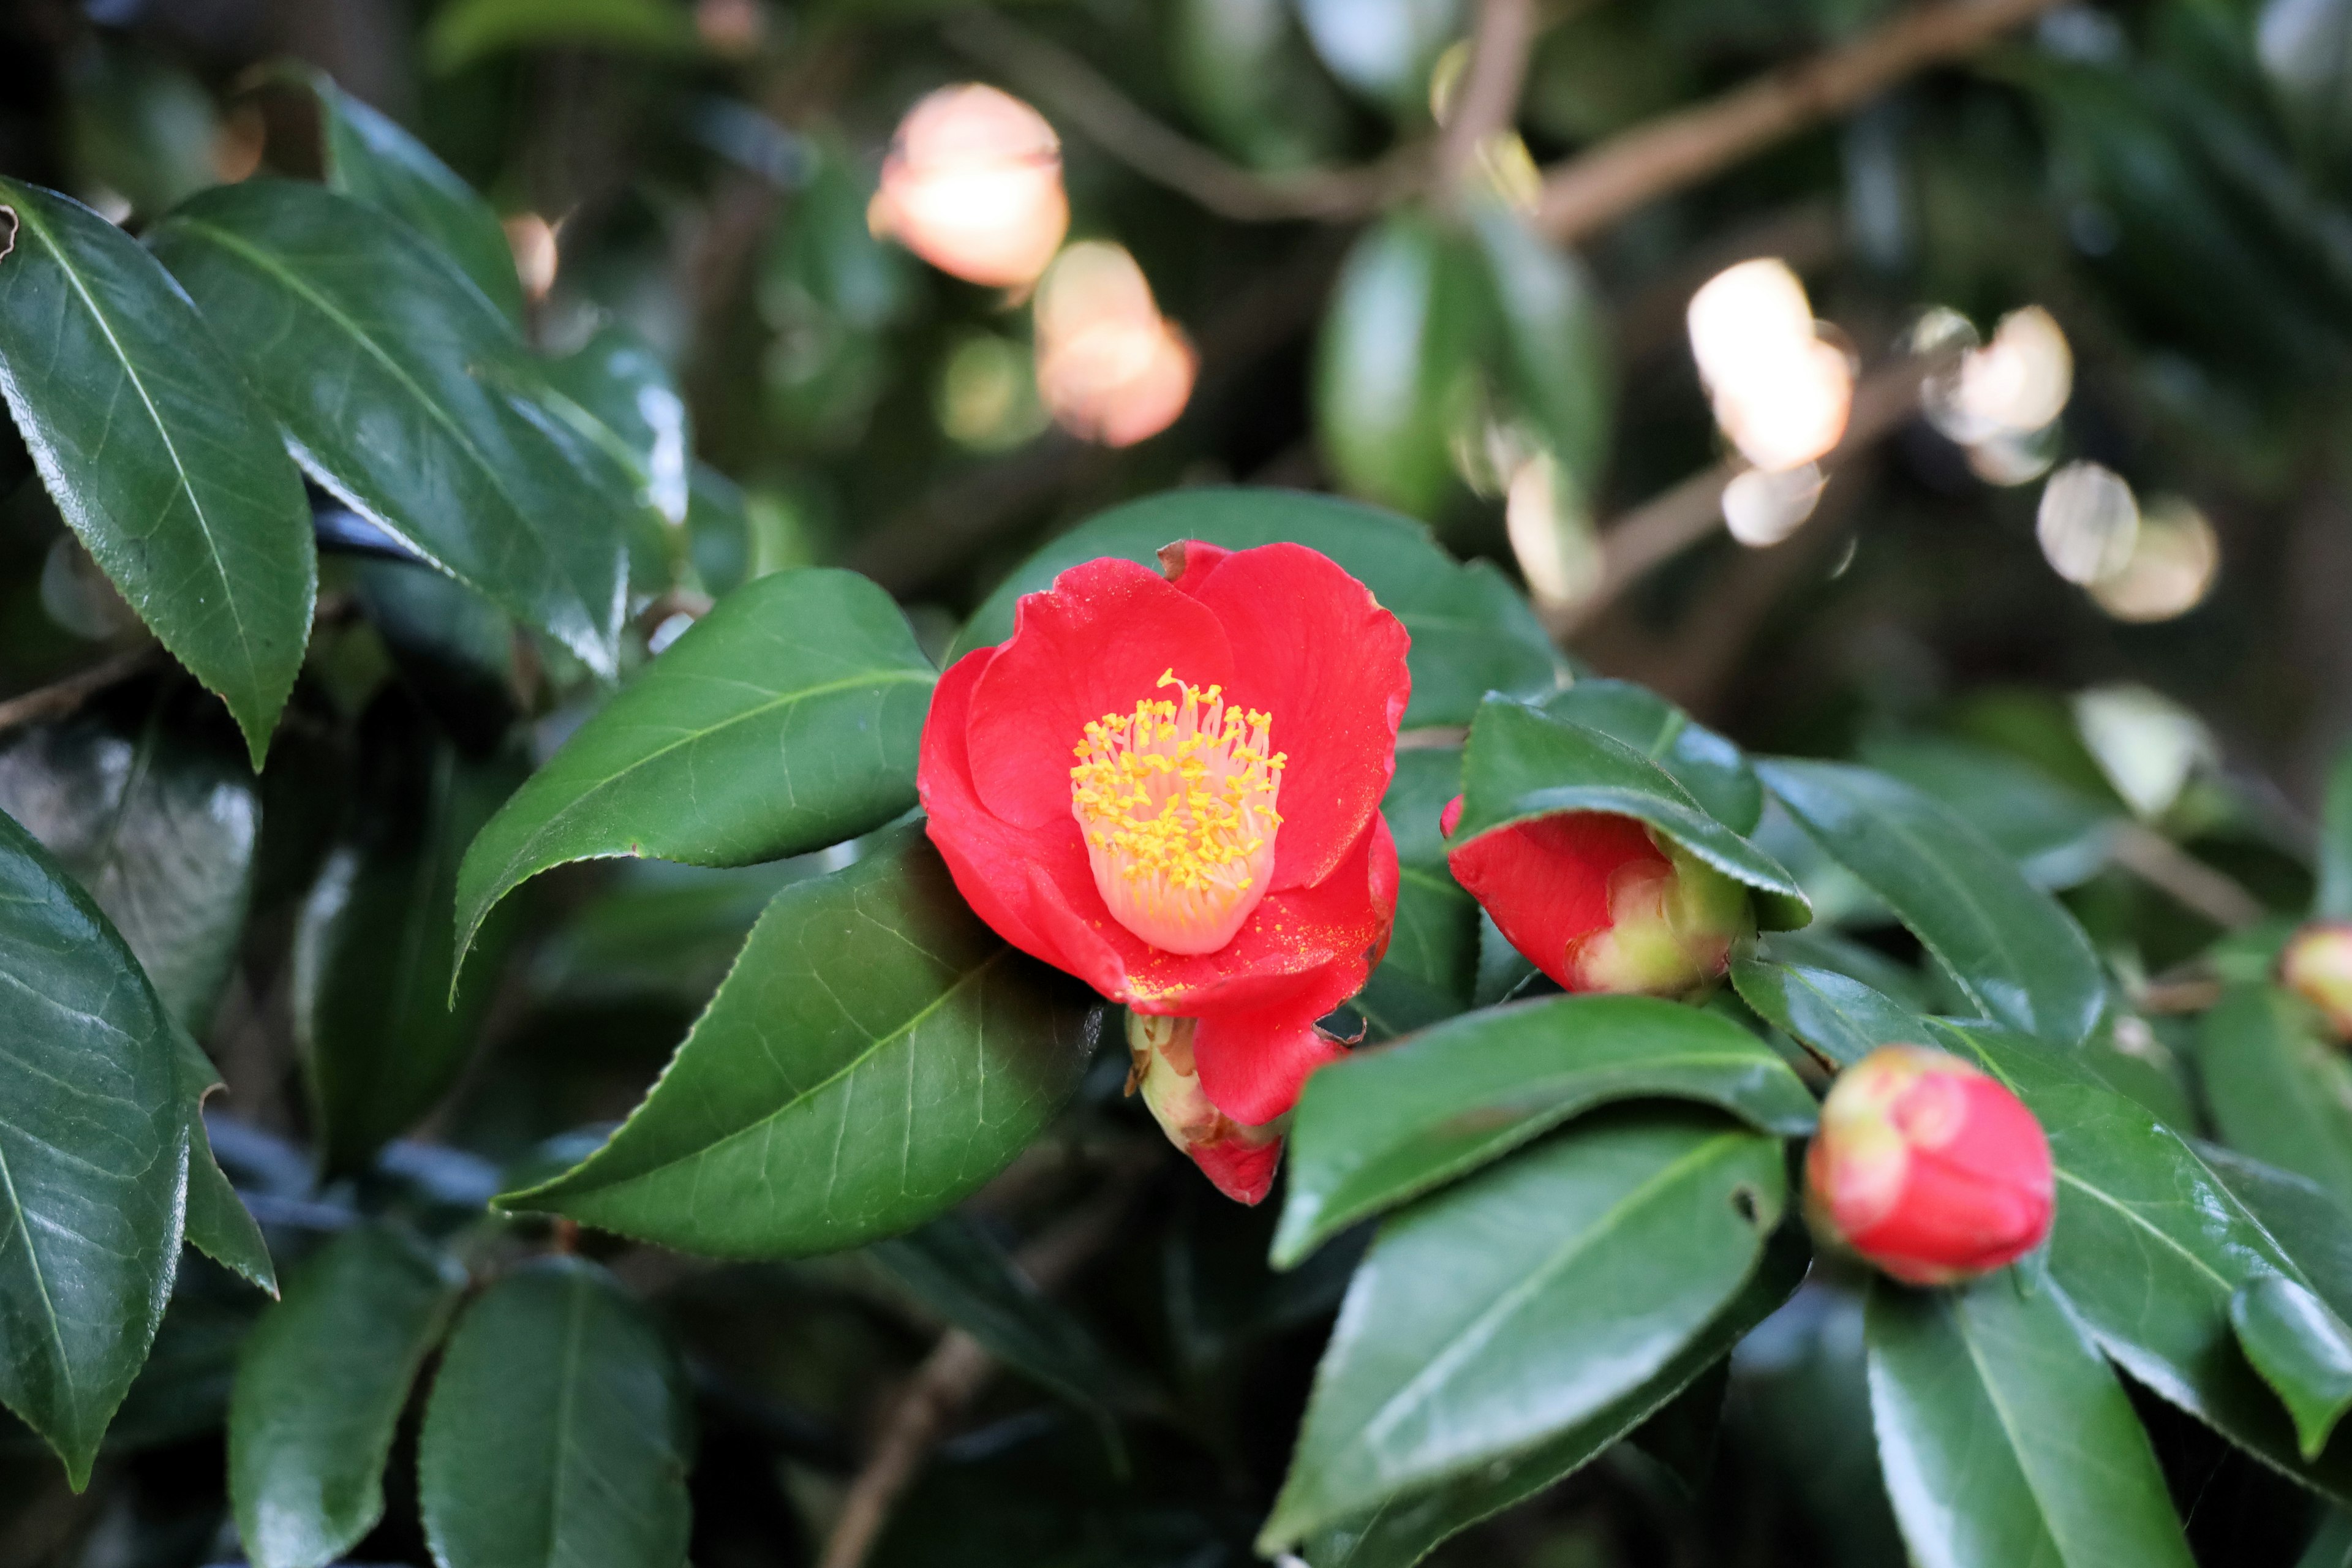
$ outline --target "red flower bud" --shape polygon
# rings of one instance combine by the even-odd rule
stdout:
[[[1733,941],[1754,929],[1747,889],[1633,818],[1598,812],[1561,813],[1480,835],[1449,849],[1448,861],[1454,879],[1479,901],[1512,946],[1567,991],[1681,995],[1725,973]],[[1464,805],[1458,795],[1441,816],[1441,830],[1450,838]]]
[[[1146,1104],[1171,1142],[1193,1160],[1220,1191],[1239,1202],[1255,1205],[1269,1191],[1282,1150],[1280,1125],[1260,1127],[1240,1124],[1216,1108],[1201,1086],[1194,1056],[1196,1020],[1130,1012],[1127,1019],[1131,1059],[1127,1093],[1142,1092]]]
[[[2315,1006],[2339,1039],[2352,1042],[2352,921],[2328,921],[2307,923],[2288,942],[2280,960],[2281,983]]]
[[[2054,1176],[2047,1142],[2037,1119],[2003,1086],[1963,1059],[1922,1046],[1884,1046],[1842,1073],[1827,1097],[1807,1161],[1810,1215],[1817,1232],[1842,1241],[1888,1275],[1914,1285],[1945,1284],[2006,1266],[2038,1246],[2049,1230],[2054,1207]]]

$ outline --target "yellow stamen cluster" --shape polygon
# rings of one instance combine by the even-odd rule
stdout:
[[[1086,840],[1097,887],[1120,923],[1155,947],[1180,953],[1208,952],[1225,945],[1263,897],[1281,815],[1275,809],[1286,757],[1271,750],[1271,714],[1226,705],[1220,686],[1198,688],[1179,680],[1171,668],[1156,682],[1159,689],[1179,689],[1181,699],[1139,699],[1131,712],[1114,712],[1087,725],[1071,770],[1073,812]]]

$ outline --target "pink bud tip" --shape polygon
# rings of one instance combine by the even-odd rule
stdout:
[[[2316,1008],[2338,1039],[2352,1042],[2352,921],[2315,921],[2302,927],[2284,947],[2280,964],[2280,982]]]
[[[1841,1074],[1827,1098],[1807,1162],[1809,1212],[1816,1227],[1898,1280],[1919,1285],[1947,1284],[2006,1266],[2038,1246],[2050,1229],[2054,1209],[2054,1176],[2047,1140],[2035,1117],[2000,1083],[1957,1057],[1916,1045],[1882,1046]]]

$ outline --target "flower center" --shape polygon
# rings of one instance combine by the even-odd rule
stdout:
[[[1264,896],[1281,815],[1275,809],[1286,757],[1270,750],[1271,714],[1225,705],[1220,687],[1197,688],[1178,679],[1171,668],[1156,686],[1181,689],[1181,700],[1141,699],[1130,713],[1112,712],[1087,725],[1072,772],[1072,811],[1085,838],[1096,885],[1118,922],[1153,947],[1183,955],[1213,952],[1230,942]]]

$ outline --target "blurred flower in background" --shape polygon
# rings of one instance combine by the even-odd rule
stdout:
[[[1159,433],[1175,421],[1190,398],[1197,369],[1197,356],[1181,330],[1161,316],[1141,269],[1125,248],[1107,242],[1082,242],[1064,251],[1045,275],[1034,303],[1036,374],[1039,395],[1055,422],[1076,436],[1113,447],[1127,447]]]
[[[1775,258],[1743,262],[1718,274],[1695,294],[1686,311],[1691,347],[1723,433],[1756,468],[1776,471],[1798,468],[1830,452],[1843,437],[1851,409],[1855,373],[1844,349],[1822,338],[1801,282],[1786,263]]]
[[[1070,222],[1057,139],[1050,125],[1029,105],[990,86],[971,84],[940,89],[919,100],[900,122],[867,216],[874,234],[894,238],[940,269],[976,284],[1023,289],[1035,282],[1060,247]]]

